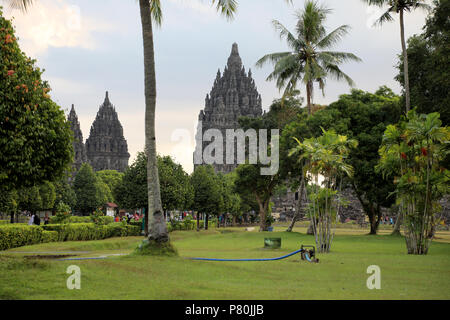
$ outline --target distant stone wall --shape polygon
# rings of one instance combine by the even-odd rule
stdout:
[[[365,213],[362,206],[355,193],[351,188],[342,191],[343,196],[349,203],[347,207],[340,208],[340,221],[343,222],[347,219],[349,219],[360,222],[365,220]],[[272,212],[279,216],[281,221],[286,221],[291,220],[295,213],[296,201],[296,192],[288,191],[286,195],[272,198],[273,205]],[[446,195],[440,202],[443,209],[440,215],[441,215],[444,220],[446,225],[449,225],[450,221],[450,195]],[[300,220],[304,219],[308,219],[305,214],[308,203],[305,198],[302,207],[302,215],[300,216]],[[382,213],[385,215],[391,215],[390,210],[382,207]]]

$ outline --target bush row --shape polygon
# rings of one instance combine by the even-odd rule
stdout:
[[[49,231],[55,231],[58,233],[58,237],[57,241],[74,241],[95,240],[99,240],[113,237],[136,236],[140,235],[140,228],[132,225],[129,225],[118,222],[119,223],[111,223],[107,225],[102,225],[91,223],[58,224],[51,224],[42,226],[43,229]]]
[[[62,223],[66,224],[73,223],[87,223],[96,222],[97,224],[101,224],[106,225],[111,223],[114,222],[114,218],[109,216],[82,216],[60,215],[55,215],[57,216],[53,216],[49,219],[50,224],[62,224]]]
[[[168,222],[167,225],[168,231],[171,232],[177,230],[195,230],[197,227],[197,221],[195,220],[190,220],[186,219],[182,221],[176,221]],[[208,221],[208,228],[212,228],[216,227],[216,222],[214,221]],[[204,220],[200,220],[199,223],[200,229],[204,229]]]
[[[102,225],[91,223],[76,223],[72,224],[52,224],[40,226],[19,225],[15,224],[0,225],[0,250],[6,250],[12,248],[42,243],[62,241],[98,240],[113,237],[137,236],[140,235],[140,228],[136,226],[119,223],[111,223],[107,225]]]
[[[13,224],[6,225],[0,225],[0,250],[6,250],[12,248],[29,245],[50,242],[57,241],[58,232],[46,231],[42,228],[38,226],[21,225]]]

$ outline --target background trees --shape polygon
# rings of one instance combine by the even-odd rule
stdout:
[[[417,107],[417,112],[424,113],[439,112],[441,120],[444,126],[450,123],[450,88],[450,70],[448,66],[450,65],[450,22],[448,18],[450,14],[450,0],[434,1],[435,7],[432,14],[428,18],[422,34],[409,38],[407,51],[410,80],[410,85],[411,103],[412,107]],[[400,56],[400,61],[398,67],[399,74],[396,78],[406,90],[406,86],[404,74],[404,65],[402,56]]]
[[[375,94],[358,90],[352,90],[351,94],[341,95],[338,100],[307,118],[299,118],[289,124],[284,128],[281,140],[282,150],[295,148],[294,136],[302,139],[321,136],[322,128],[327,130],[332,129],[342,135],[346,135],[350,139],[356,139],[359,143],[358,148],[350,150],[348,161],[354,168],[353,176],[344,180],[356,193],[371,224],[371,234],[375,234],[381,217],[381,206],[389,207],[393,203],[393,199],[387,197],[394,188],[392,180],[384,180],[381,174],[375,172],[374,167],[380,159],[377,150],[381,143],[383,133],[387,125],[398,122],[401,114],[400,97],[395,95],[388,87],[381,87]],[[301,170],[301,165],[299,167],[292,169]]]
[[[207,230],[208,219],[209,215],[218,215],[222,212],[224,205],[223,198],[221,193],[222,189],[222,184],[216,174],[213,167],[210,165],[203,165],[196,168],[192,174],[191,181],[193,187],[194,193],[192,208],[193,210],[197,211],[197,232],[199,229],[199,214],[205,215],[205,227]]]
[[[96,210],[97,208],[102,207],[106,204],[105,199],[105,190],[101,188],[103,182],[98,179],[95,174],[92,168],[88,163],[84,163],[76,175],[73,183],[73,187],[77,198],[75,209],[79,211],[84,214],[90,214]]]
[[[387,6],[388,8],[376,22],[375,24],[381,25],[394,20],[392,16],[393,13],[398,13],[399,17],[401,40],[403,60],[404,61],[403,68],[403,73],[405,93],[406,107],[406,113],[408,113],[411,107],[410,96],[410,91],[408,65],[408,57],[406,45],[405,35],[404,12],[410,12],[416,9],[424,9],[429,10],[430,6],[423,1],[413,0],[362,0],[370,5],[381,7],[381,8]]]

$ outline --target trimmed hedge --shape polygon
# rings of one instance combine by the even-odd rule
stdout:
[[[100,225],[92,223],[75,223],[73,224],[60,224],[36,226],[14,224],[0,225],[0,251],[23,246],[43,243],[63,241],[99,240],[112,237],[140,236],[140,227],[121,223],[111,223],[107,225]]]
[[[74,241],[97,240],[113,237],[136,236],[140,235],[140,227],[124,224],[120,223],[111,223],[107,225],[100,225],[92,223],[57,224],[52,225],[52,224],[42,226],[43,229],[47,231],[56,231],[58,234],[57,241]]]
[[[43,236],[43,229],[38,226],[19,225],[13,224],[6,225],[0,225],[0,250],[6,250],[12,248],[29,245],[41,243]]]
[[[168,232],[170,232],[178,230],[196,230],[197,226],[197,221],[195,220],[186,220],[188,219],[181,221],[174,222],[176,223],[167,222],[167,226]],[[208,221],[208,228],[212,228],[216,227],[216,222],[214,221]],[[200,229],[204,229],[204,220],[199,220],[199,225]]]
[[[94,218],[92,216],[69,216],[65,217],[57,216],[53,216],[49,219],[50,224],[56,224],[83,223],[92,223]],[[97,223],[100,224],[106,225],[111,223],[114,222],[114,218],[109,216],[98,216],[100,217],[95,217],[96,220],[97,218]]]
[[[43,230],[42,235],[41,243],[57,242],[58,240],[58,232],[54,231],[47,231]]]

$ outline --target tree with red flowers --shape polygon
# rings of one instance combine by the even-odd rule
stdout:
[[[53,102],[48,94],[50,90],[48,83],[41,79],[42,71],[35,65],[36,61],[29,58],[21,51],[14,35],[15,31],[10,21],[4,18],[0,6],[0,151],[0,184],[2,192],[41,184],[45,181],[53,181],[62,177],[66,170],[70,168],[73,156],[72,139],[72,133],[63,111],[57,104]]]
[[[396,195],[397,202],[400,207],[400,213],[404,216],[405,236],[408,253],[413,254],[427,254],[429,246],[433,237],[437,220],[436,215],[442,211],[439,201],[449,190],[450,177],[448,169],[443,167],[444,156],[449,152],[450,128],[442,126],[439,113],[418,114],[413,110],[407,114],[407,122],[403,121],[396,125],[389,125],[384,133],[382,145],[379,150],[380,160],[376,168],[386,176],[393,176],[396,189],[392,195]]]

